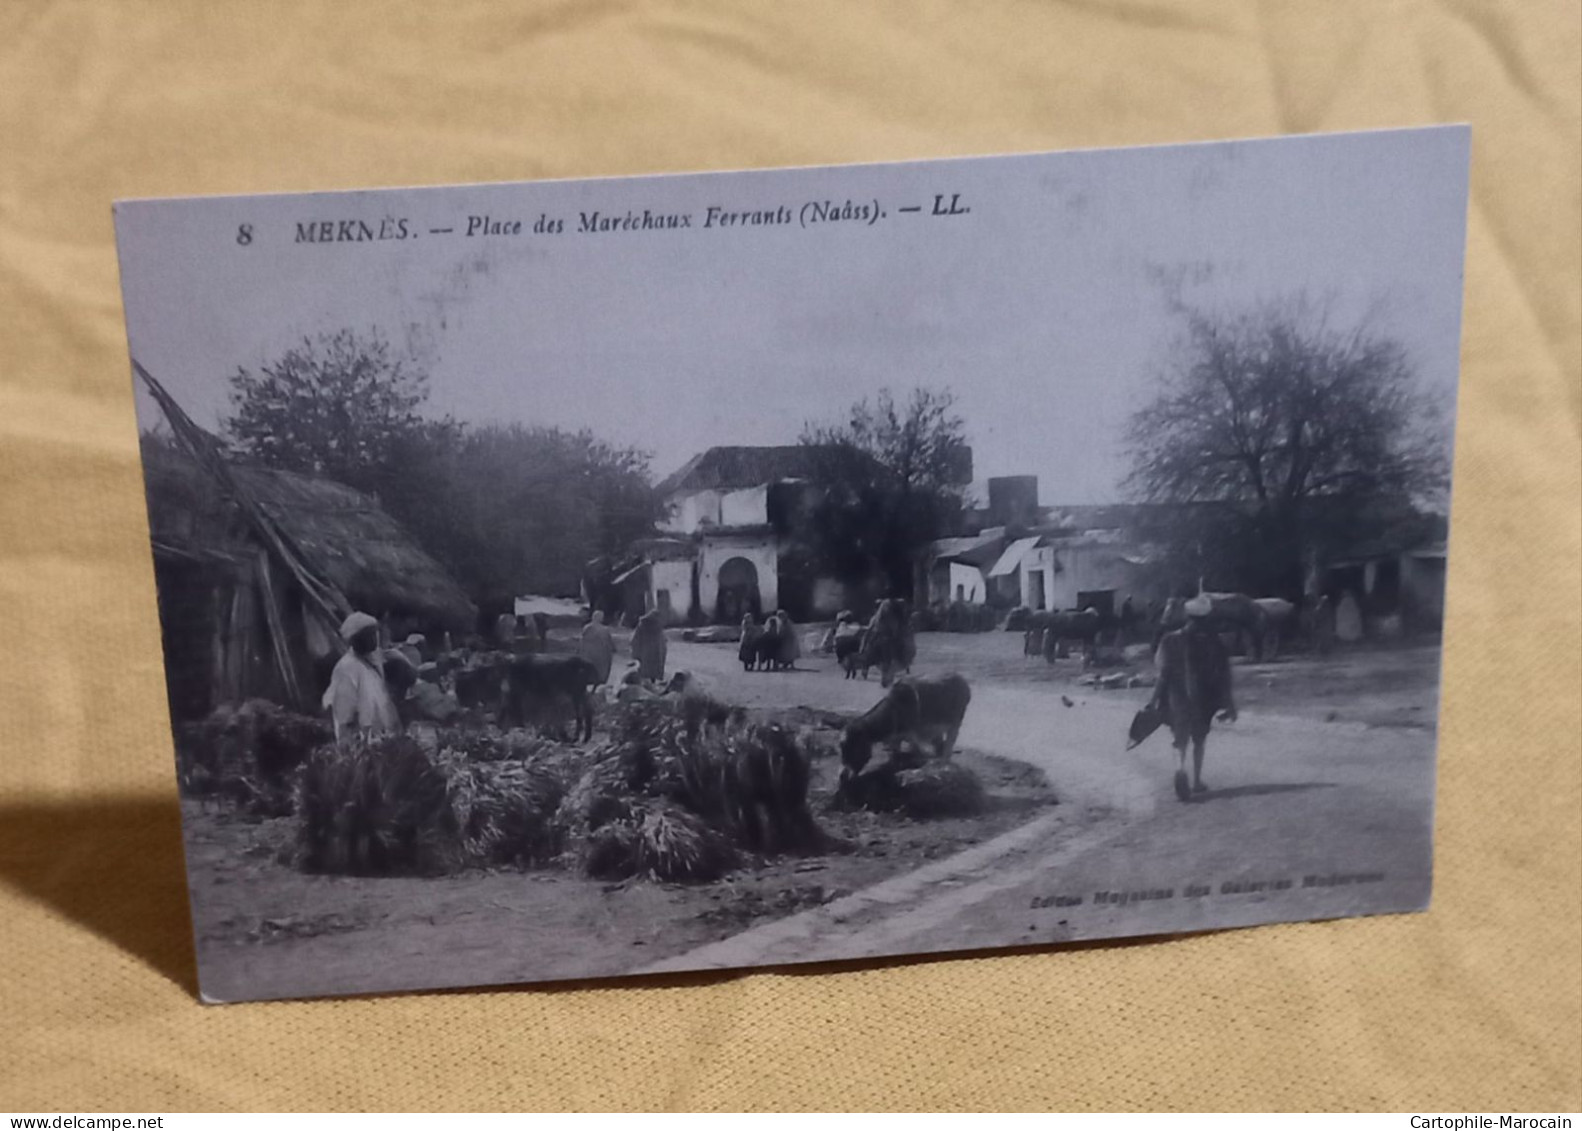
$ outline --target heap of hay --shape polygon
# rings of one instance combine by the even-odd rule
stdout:
[[[567,792],[565,778],[545,766],[522,762],[489,761],[472,764],[448,763],[449,799],[464,861],[477,864],[533,866],[551,862],[562,852],[565,831],[555,818]]]
[[[794,735],[777,727],[707,729],[690,736],[686,722],[665,700],[623,704],[614,715],[611,741],[587,767],[564,801],[557,821],[566,828],[568,852],[588,876],[619,879],[641,876],[670,881],[712,880],[737,865],[742,852],[769,853],[805,850],[823,842],[808,804],[809,753]]]
[[[738,864],[738,855],[727,834],[703,816],[660,794],[652,750],[614,745],[592,763],[566,795],[554,822],[564,831],[568,855],[589,877],[608,880],[647,878],[671,882],[703,882],[719,878]]]
[[[706,882],[720,878],[739,864],[738,853],[726,835],[696,815],[675,804],[660,800],[649,799],[627,807],[625,813],[594,828],[583,842],[580,859],[585,874],[598,879],[621,880],[637,877],[669,882]]]
[[[915,820],[923,820],[978,815],[988,807],[988,797],[980,779],[971,770],[949,761],[932,761],[916,764],[891,761],[849,780],[843,785],[842,798],[846,803],[875,812],[893,812]]]
[[[289,815],[292,810],[292,775],[314,749],[333,741],[333,730],[325,720],[297,714],[268,701],[253,699],[238,705],[222,705],[204,720],[181,724],[176,730],[178,780],[184,797],[221,799],[252,815],[269,817]]]
[[[467,762],[477,763],[518,762],[565,762],[575,751],[562,744],[520,728],[505,730],[493,725],[479,726],[453,726],[436,728],[433,745],[439,750]]]
[[[459,832],[446,773],[417,742],[403,736],[320,748],[304,764],[296,781],[297,863],[304,871],[359,875],[428,874],[449,870],[461,863]]]
[[[562,852],[566,836],[556,819],[567,792],[567,775],[550,759],[486,757],[475,761],[452,746],[428,750],[410,737],[400,736],[326,747],[315,752],[298,774],[296,785],[297,863],[306,871],[359,875],[433,874],[490,865],[540,865],[554,860]]]
[[[594,834],[607,825],[632,820],[637,799],[646,783],[633,777],[630,764],[619,749],[606,749],[590,764],[564,797],[555,818],[556,824],[562,828],[573,849],[582,849]]]
[[[521,731],[439,729],[426,744],[404,736],[319,749],[302,768],[296,781],[297,861],[304,870],[361,875],[430,874],[477,866],[535,866],[566,861],[594,879],[698,882],[714,880],[739,865],[744,852],[768,854],[818,848],[824,840],[808,805],[811,753],[797,736],[781,727],[708,728],[693,737],[669,700],[625,704],[613,714],[611,739],[591,749],[548,742]]]
[[[909,818],[922,820],[938,818],[976,815],[983,812],[987,804],[987,795],[979,778],[970,770],[948,761],[936,761],[917,768],[900,771],[896,776],[901,810]]]

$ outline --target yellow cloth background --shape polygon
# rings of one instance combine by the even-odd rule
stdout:
[[[0,3],[0,739],[0,1108],[44,1112],[232,1108],[794,1107],[1566,1109],[1582,1107],[1582,811],[1579,432],[1582,428],[1579,154],[1582,36],[1577,3],[1326,3],[756,4],[729,3],[79,4]],[[300,190],[918,158],[1471,121],[1474,156],[1438,816],[1437,889],[1431,913],[1029,953],[791,973],[231,1007],[197,1004],[110,208],[113,197]]]

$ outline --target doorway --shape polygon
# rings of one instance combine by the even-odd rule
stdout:
[[[757,570],[754,564],[746,558],[738,556],[725,561],[719,570],[719,585],[716,606],[716,620],[721,623],[736,623],[749,613],[757,620],[762,613]]]

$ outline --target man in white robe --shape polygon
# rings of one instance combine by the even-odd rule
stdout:
[[[337,743],[359,736],[366,737],[399,733],[402,727],[395,703],[386,684],[379,648],[379,628],[377,620],[365,613],[354,612],[342,624],[340,633],[350,647],[335,665],[322,705],[330,711]]]

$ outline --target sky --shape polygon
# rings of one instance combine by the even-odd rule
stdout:
[[[1404,344],[1424,384],[1452,395],[1457,375],[1466,205],[1467,131],[1451,128],[920,163],[327,194],[125,202],[116,207],[130,350],[204,427],[217,428],[228,407],[229,380],[239,367],[255,369],[307,337],[338,330],[377,331],[429,373],[432,411],[477,424],[517,422],[583,429],[651,453],[656,480],[712,444],[794,444],[806,423],[838,420],[855,400],[921,385],[952,390],[966,423],[977,475],[1037,474],[1043,503],[1115,502],[1126,467],[1123,427],[1178,356],[1182,319],[1171,298],[1226,315],[1301,296],[1325,307],[1332,326],[1367,325]],[[400,241],[299,243],[298,225],[350,219],[416,234]],[[579,233],[579,214],[691,213],[692,229]],[[787,209],[791,224],[702,229],[710,204],[734,211]],[[804,225],[797,221],[813,200],[867,207],[882,218]],[[469,215],[523,223],[521,234],[465,236]],[[532,232],[540,216],[563,221],[561,234]],[[153,425],[159,411],[140,394],[140,423]],[[936,194],[965,212],[933,216]]]

